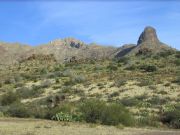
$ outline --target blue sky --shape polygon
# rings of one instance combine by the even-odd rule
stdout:
[[[50,41],[58,38],[73,37],[81,40],[85,42],[89,43],[93,42],[105,45],[121,46],[126,43],[136,43],[138,38],[140,34],[143,30],[145,26],[152,26],[156,28],[158,35],[160,40],[176,48],[180,49],[180,2],[173,0],[175,1],[157,1],[159,2],[151,1],[140,0],[134,1],[131,0],[127,1],[123,0],[119,1],[108,1],[104,2],[99,0],[100,1],[75,1],[77,2],[69,1],[55,1],[51,2],[47,0],[42,1],[40,0],[37,2],[28,0],[28,2],[16,1],[0,2],[0,41],[13,42],[20,42],[25,44],[36,45],[46,43]]]

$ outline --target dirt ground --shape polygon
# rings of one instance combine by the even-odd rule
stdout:
[[[120,129],[115,127],[109,126],[105,126],[89,124],[77,123],[71,123],[57,122],[45,120],[24,119],[10,118],[1,118],[0,121],[0,135],[180,135],[180,130],[176,130],[150,129],[146,129],[128,128]]]

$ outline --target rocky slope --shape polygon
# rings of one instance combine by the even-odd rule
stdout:
[[[91,44],[87,44],[79,40],[72,38],[68,38],[55,40],[50,42],[46,44],[35,47],[31,47],[26,45],[22,45],[18,43],[0,43],[0,65],[8,65],[20,62],[27,59],[33,55],[46,55],[54,55],[55,59],[59,62],[63,62],[75,60],[97,59],[106,59],[106,58],[110,59],[116,57],[122,57],[126,55],[134,55],[152,53],[157,53],[163,51],[172,50],[176,50],[161,42],[158,38],[156,31],[153,27],[146,27],[142,33],[141,34],[137,42],[137,46],[136,44],[127,44],[119,48],[100,46],[102,45]]]
[[[142,33],[141,33],[137,42],[137,45],[132,44],[128,45],[126,45],[120,48],[119,50],[121,50],[117,53],[116,57],[120,57],[126,55],[138,55],[145,54],[149,53],[154,54],[161,52],[170,50],[174,51],[176,50],[167,45],[161,42],[158,38],[157,33],[156,35],[156,31],[153,27],[147,26],[149,27],[146,27]]]

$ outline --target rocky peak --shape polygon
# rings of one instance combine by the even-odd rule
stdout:
[[[55,45],[60,45],[69,46],[73,48],[81,48],[84,44],[85,46],[85,43],[77,39],[73,38],[69,38],[71,37],[62,39],[57,39],[55,40],[50,42],[50,44]]]
[[[70,45],[71,47],[78,48],[82,47],[85,43],[79,40],[72,38],[67,38],[63,39],[66,45]]]
[[[141,44],[145,42],[152,43],[153,46],[154,43],[158,43],[159,41],[157,36],[156,31],[153,27],[148,26],[148,28],[147,26],[141,34],[138,40],[137,45]]]

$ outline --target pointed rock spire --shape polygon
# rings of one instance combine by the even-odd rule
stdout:
[[[159,43],[159,40],[157,36],[156,31],[153,27],[148,26],[148,28],[147,26],[141,34],[138,40],[137,45],[141,44],[145,42],[153,43],[151,44],[153,45],[155,43]]]

